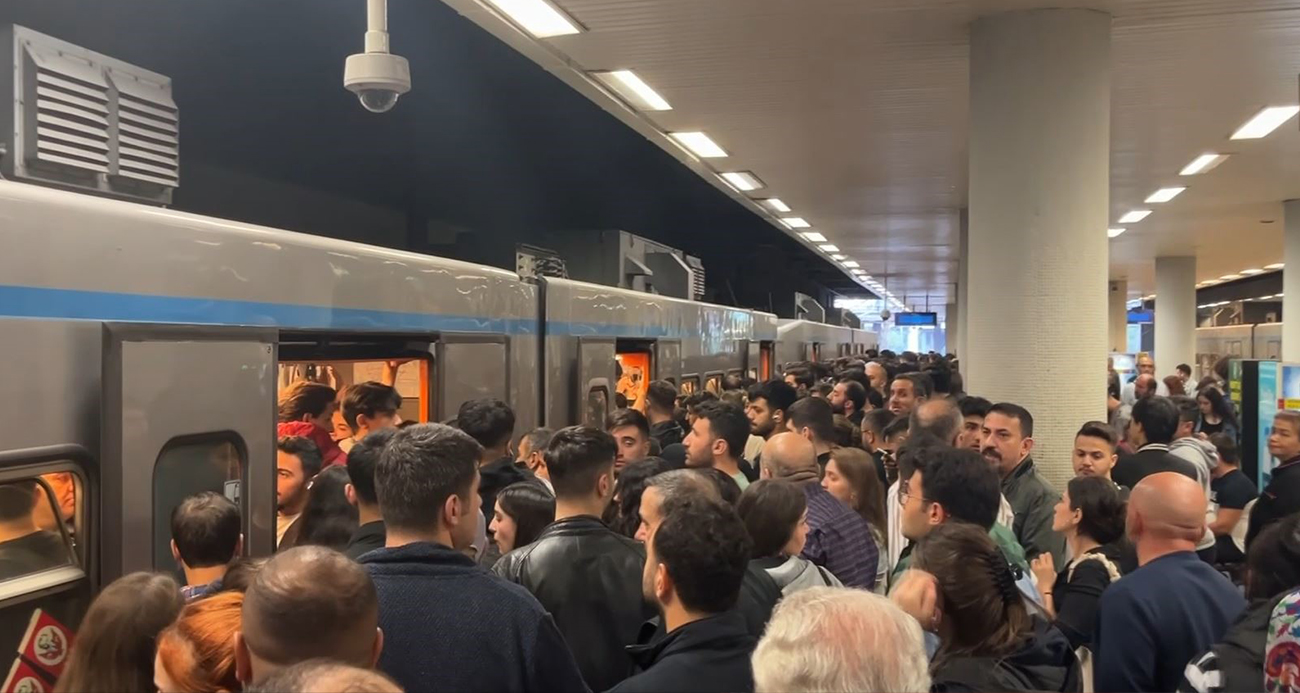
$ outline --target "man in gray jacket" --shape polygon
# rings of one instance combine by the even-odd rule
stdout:
[[[1169,398],[1177,407],[1179,415],[1179,424],[1168,450],[1171,454],[1189,462],[1195,467],[1196,479],[1202,486],[1207,498],[1211,497],[1212,470],[1218,465],[1217,451],[1214,445],[1197,437],[1194,432],[1200,414],[1197,399],[1186,396],[1174,396]],[[1217,560],[1216,539],[1209,526],[1213,519],[1213,505],[1208,505],[1206,512],[1206,530],[1196,546],[1197,554],[1202,560],[1212,564]]]
[[[1004,402],[993,405],[986,416],[982,428],[981,454],[998,472],[1001,478],[1002,492],[1014,513],[1013,530],[1017,540],[1025,551],[1026,558],[1031,561],[1040,554],[1050,553],[1058,571],[1065,566],[1065,538],[1052,530],[1055,507],[1061,496],[1039,475],[1030,456],[1033,448],[1033,419],[1030,413],[1019,405]]]

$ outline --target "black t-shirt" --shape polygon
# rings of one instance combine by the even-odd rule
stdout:
[[[45,570],[70,564],[69,550],[58,533],[46,531],[37,531],[18,538],[0,543],[0,580],[10,579]]]
[[[1258,496],[1257,489],[1247,476],[1239,470],[1232,470],[1220,478],[1211,480],[1211,502],[1218,508],[1241,510],[1252,500]],[[1217,552],[1216,560],[1221,563],[1232,563],[1244,561],[1244,554],[1235,546],[1230,533],[1216,538]]]
[[[1199,431],[1207,436],[1222,432],[1224,427],[1224,423],[1222,419],[1217,423],[1212,424],[1202,419]]]

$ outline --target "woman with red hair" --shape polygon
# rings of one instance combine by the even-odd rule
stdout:
[[[159,637],[155,667],[155,683],[160,693],[230,693],[241,690],[235,672],[234,635],[240,629],[243,593],[228,591],[195,601],[184,608],[176,622],[163,631]]]

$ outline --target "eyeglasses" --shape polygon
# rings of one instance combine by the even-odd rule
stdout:
[[[908,480],[900,480],[899,483],[898,496],[901,504],[906,504],[908,498],[914,497],[924,503],[931,503],[932,501],[922,496],[910,494],[910,485]]]

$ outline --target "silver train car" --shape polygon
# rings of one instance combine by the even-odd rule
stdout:
[[[205,489],[224,492],[240,504],[247,555],[272,554],[275,540],[275,420],[279,388],[302,373],[327,374],[342,385],[374,377],[385,366],[395,367],[404,416],[430,422],[453,418],[463,400],[498,396],[515,408],[518,433],[540,425],[601,424],[630,372],[640,380],[668,379],[683,392],[718,388],[728,373],[771,378],[786,360],[825,360],[875,347],[875,334],[840,327],[780,321],[772,314],[687,301],[563,279],[527,280],[501,269],[217,219],[0,180],[0,234],[10,251],[0,258],[0,368],[9,415],[0,418],[0,500],[12,499],[16,484],[38,483],[38,514],[52,516],[67,553],[39,571],[0,576],[0,650],[16,645],[36,607],[73,626],[97,588],[132,570],[175,570],[170,550],[169,514],[182,498]]]
[[[1196,329],[1196,378],[1203,377],[1211,373],[1215,363],[1224,356],[1249,359],[1281,359],[1282,323],[1262,323],[1213,327],[1204,327]]]

